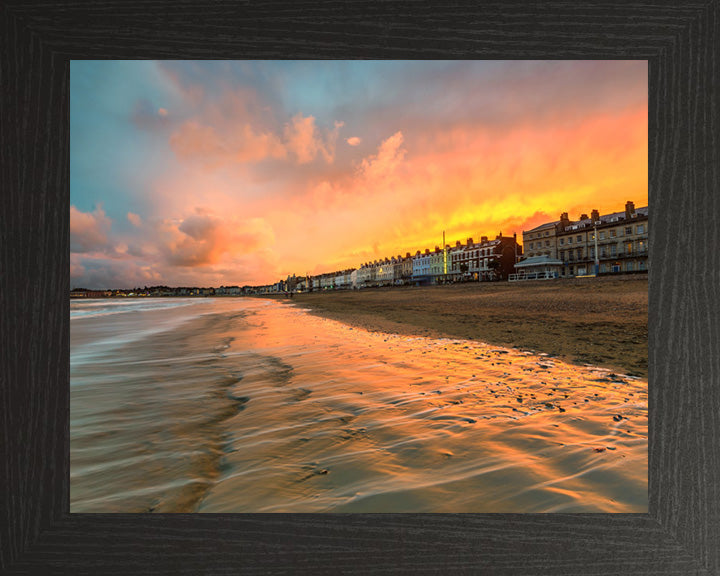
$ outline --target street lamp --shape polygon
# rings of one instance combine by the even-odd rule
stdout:
[[[598,240],[598,236],[597,231],[598,221],[594,221],[594,232],[595,254],[595,276],[597,277],[599,274],[599,263]]]

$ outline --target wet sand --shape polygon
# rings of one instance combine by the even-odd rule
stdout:
[[[555,358],[466,340],[429,338],[368,331],[307,313],[301,308],[261,299],[209,299],[190,308],[73,320],[71,336],[71,512],[647,512],[647,382],[602,368],[573,366]],[[103,335],[114,337],[120,343],[87,348]],[[140,328],[155,329],[165,321],[166,330],[144,334]],[[124,342],[121,332],[143,335]]]
[[[459,338],[480,341],[531,351],[542,352],[574,364],[603,366],[630,375],[648,378],[648,277],[636,276],[508,283],[471,283],[445,286],[407,287],[301,294],[294,297],[291,303],[310,309],[312,313],[370,330],[407,335]]]

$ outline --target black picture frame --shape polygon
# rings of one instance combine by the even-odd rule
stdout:
[[[325,2],[150,2],[110,0],[87,4],[65,0],[49,3],[6,0],[0,8],[0,198],[0,571],[4,574],[296,574],[455,573],[551,575],[585,574],[720,575],[720,387],[718,227],[720,196],[719,159],[720,1],[632,1],[454,3],[361,1]],[[650,225],[649,428],[649,514],[226,514],[110,515],[69,513],[69,60],[74,59],[141,59],[205,58],[615,59],[644,59],[649,61],[649,189]]]

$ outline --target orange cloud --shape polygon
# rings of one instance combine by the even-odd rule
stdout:
[[[557,220],[561,212],[570,212],[572,219],[595,208],[605,213],[623,209],[626,200],[635,200],[636,206],[647,205],[647,107],[611,115],[598,115],[551,129],[537,129],[525,124],[510,128],[503,134],[473,126],[455,126],[425,134],[425,138],[407,143],[400,131],[383,142],[376,154],[364,159],[352,177],[320,181],[306,187],[293,204],[297,219],[284,225],[306,241],[307,249],[288,258],[307,260],[299,267],[313,269],[312,263],[328,270],[338,267],[359,265],[362,261],[441,245],[443,229],[449,242],[486,235],[518,233],[544,222]],[[311,221],[317,224],[300,228],[299,223]]]
[[[288,177],[274,194],[264,180],[254,181],[249,175],[213,174],[190,170],[166,181],[167,195],[157,197],[183,214],[184,207],[200,198],[218,214],[242,214],[244,219],[259,218],[274,234],[260,234],[264,241],[256,243],[254,232],[243,243],[226,230],[231,218],[223,217],[224,225],[212,230],[186,224],[175,240],[175,260],[195,267],[210,266],[207,270],[228,270],[227,282],[266,283],[292,273],[318,272],[357,266],[365,261],[440,246],[444,229],[448,243],[487,235],[520,233],[540,223],[555,220],[566,210],[574,218],[597,207],[603,213],[622,209],[627,199],[639,206],[647,204],[647,107],[609,115],[599,115],[551,128],[520,124],[499,132],[471,124],[432,128],[407,142],[401,130],[382,140],[376,151],[354,166],[338,167],[328,172],[305,172],[297,178],[290,165],[274,170],[273,178],[287,170]]]
[[[309,94],[321,107],[315,115],[300,112],[290,118],[285,111],[294,97],[283,77],[265,76],[255,83],[239,81],[231,65],[160,64],[172,79],[172,96],[160,101],[173,111],[164,116],[157,102],[139,101],[132,120],[175,153],[166,162],[148,163],[147,174],[134,174],[126,189],[142,191],[139,214],[118,212],[136,227],[123,237],[111,238],[111,222],[100,209],[86,214],[71,208],[72,248],[84,254],[73,261],[74,271],[96,269],[85,258],[114,259],[116,270],[140,279],[151,270],[173,282],[229,284],[268,283],[290,273],[319,272],[357,266],[367,260],[438,246],[445,230],[448,242],[484,235],[512,234],[558,218],[563,211],[575,219],[595,208],[604,213],[621,210],[628,199],[640,206],[647,204],[647,66],[636,63],[489,63],[470,76],[466,63],[429,67],[427,72],[409,64],[399,87],[381,91],[383,96],[340,100],[333,93]],[[342,113],[353,133],[337,146],[343,125],[330,114]],[[356,147],[372,144],[376,149],[358,160]],[[208,208],[197,212],[198,203]]]

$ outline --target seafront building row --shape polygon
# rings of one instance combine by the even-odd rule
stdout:
[[[543,224],[523,233],[523,243],[526,249],[525,259],[517,263],[515,276],[509,276],[510,280],[531,276],[571,277],[625,273],[648,272],[649,236],[648,228],[649,216],[648,207],[635,208],[634,202],[628,201],[623,212],[600,215],[596,209],[589,215],[582,213],[577,221],[571,221],[566,213],[562,213],[559,220]]]
[[[282,290],[316,291],[320,290],[451,283],[468,281],[525,280],[594,276],[625,273],[644,273],[648,271],[649,239],[648,227],[649,215],[648,207],[635,208],[633,201],[627,201],[624,211],[602,215],[596,210],[592,210],[590,215],[580,214],[577,220],[571,221],[567,212],[561,214],[558,220],[545,223],[523,232],[523,245],[518,244],[515,233],[510,237],[499,234],[492,241],[484,236],[476,244],[471,237],[464,243],[457,241],[454,246],[447,245],[410,254],[400,255],[361,264],[359,268],[305,277],[290,277],[276,285],[263,287],[265,291]]]
[[[508,237],[499,233],[493,241],[484,236],[477,243],[470,237],[463,243],[457,241],[454,246],[447,245],[443,248],[435,246],[434,250],[428,249],[363,263],[359,268],[299,278],[290,277],[285,281],[287,289],[305,290],[380,287],[386,286],[439,284],[467,281],[505,280],[514,270],[515,263],[522,254],[522,248],[517,242],[516,236]]]
[[[202,296],[355,289],[390,286],[439,284],[474,281],[523,280],[564,278],[628,273],[646,273],[648,269],[649,242],[648,226],[649,216],[648,207],[635,208],[633,201],[627,201],[624,211],[601,215],[596,209],[572,222],[566,212],[561,214],[559,219],[522,232],[523,244],[518,244],[516,234],[507,237],[500,233],[492,240],[483,235],[478,243],[471,238],[453,245],[436,246],[432,249],[365,262],[358,267],[314,275],[290,276],[276,283],[263,286],[222,286],[218,288],[170,288],[166,286],[127,290],[92,291],[79,289],[71,292],[71,297],[141,296]]]

